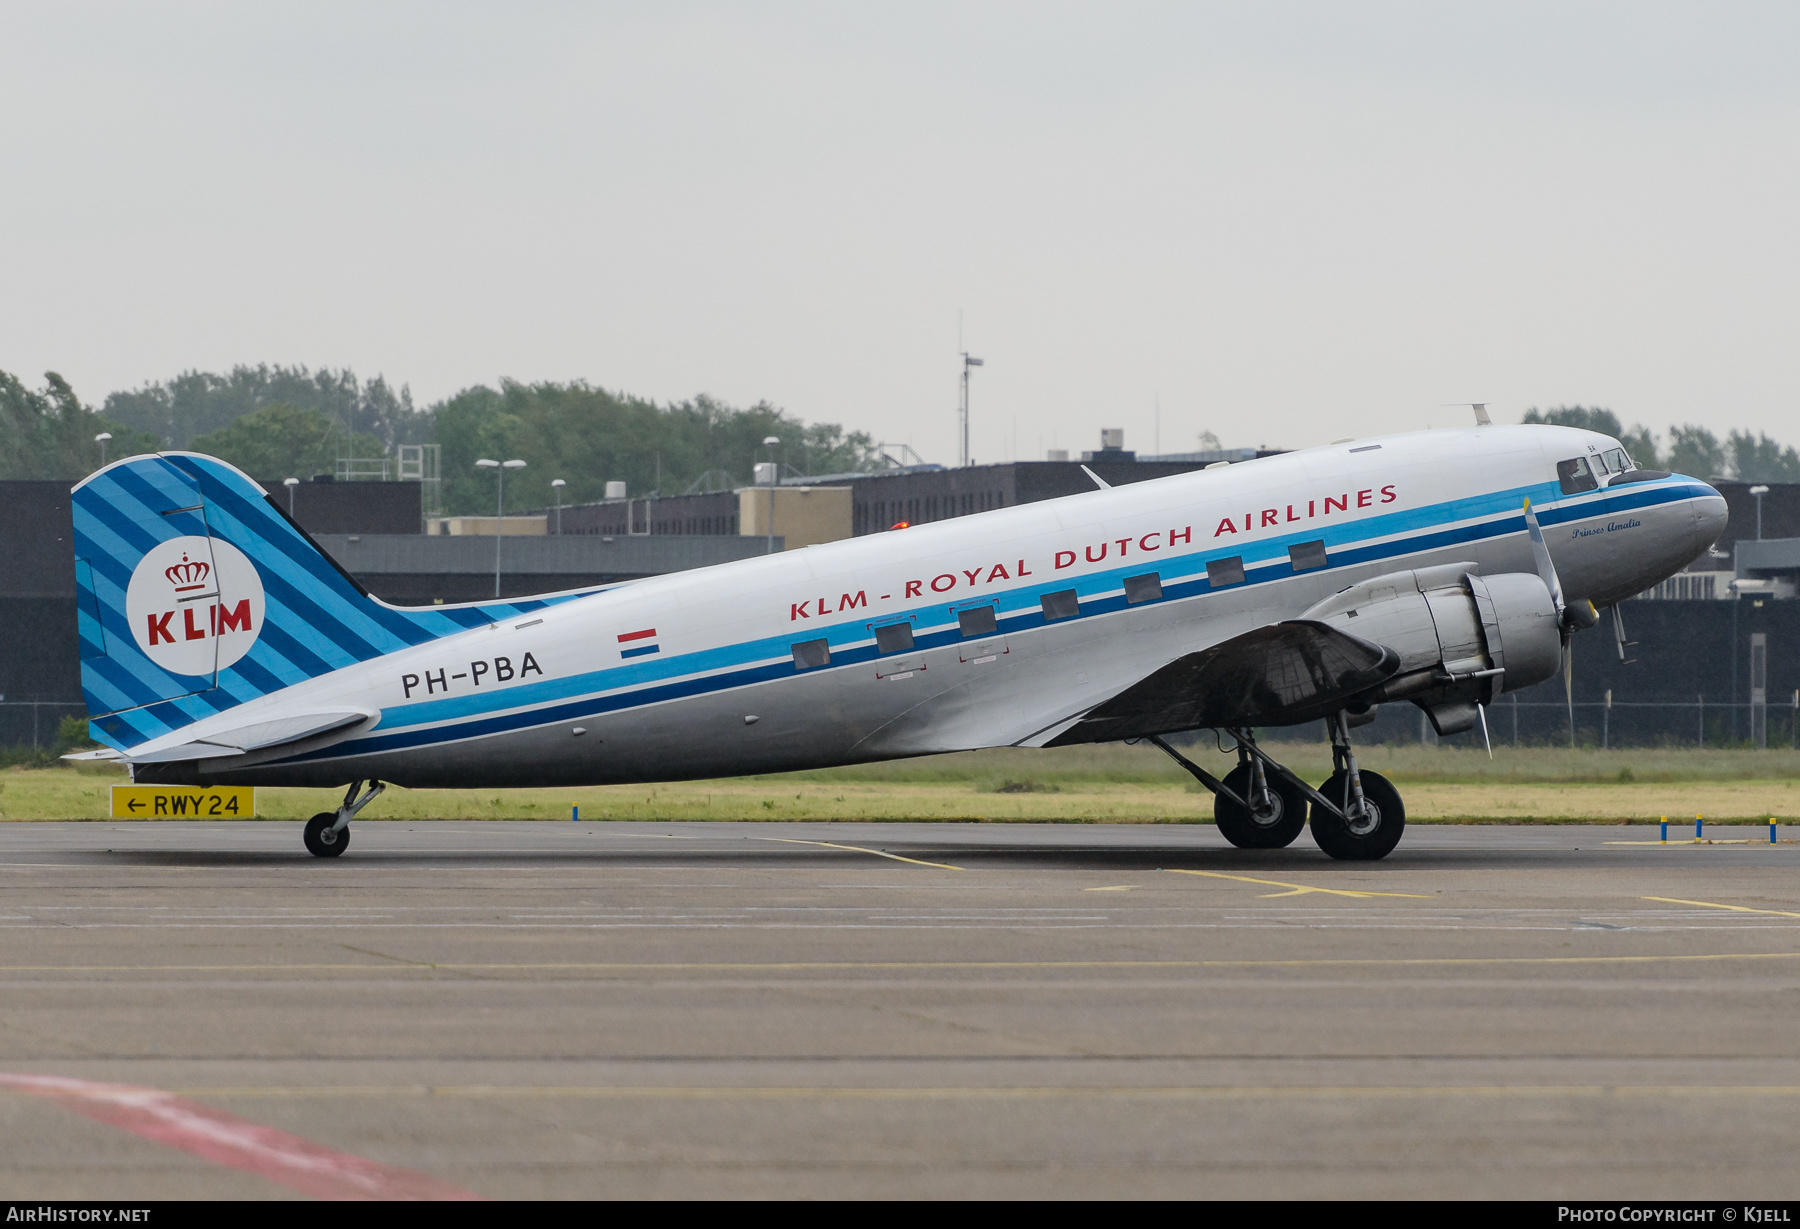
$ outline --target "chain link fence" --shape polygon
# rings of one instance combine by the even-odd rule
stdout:
[[[71,716],[86,721],[86,706],[80,703],[45,701],[0,701],[0,748],[43,750],[52,748],[58,743],[60,722]]]
[[[1781,704],[1718,701],[1699,693],[1689,702],[1579,701],[1571,707],[1564,702],[1504,697],[1486,709],[1489,736],[1494,746],[1574,746],[1606,749],[1656,747],[1759,749],[1777,748],[1800,749],[1800,696],[1790,696]],[[1409,743],[1481,746],[1481,727],[1453,737],[1437,737],[1424,713],[1407,703],[1382,706],[1375,722],[1352,732],[1357,743]],[[1322,722],[1315,728],[1323,740]]]

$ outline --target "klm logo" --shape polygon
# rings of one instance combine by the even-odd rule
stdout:
[[[261,580],[253,564],[239,549],[222,540],[191,536],[165,541],[148,552],[135,568],[126,593],[126,614],[134,641],[154,664],[175,675],[205,676],[234,664],[248,652],[259,636],[266,603]]]

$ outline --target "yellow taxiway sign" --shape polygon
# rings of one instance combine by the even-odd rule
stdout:
[[[189,787],[150,785],[115,785],[111,792],[111,816],[117,818],[251,819],[255,814],[254,786]]]

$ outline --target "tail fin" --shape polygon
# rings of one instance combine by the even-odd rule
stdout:
[[[73,489],[73,504],[83,689],[94,738],[122,751],[269,693],[381,655],[546,605],[545,598],[466,607],[394,608],[369,595],[314,544],[250,478],[217,459],[187,452],[130,457],[95,473]]]

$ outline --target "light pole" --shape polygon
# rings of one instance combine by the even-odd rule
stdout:
[[[294,499],[295,489],[299,484],[299,479],[295,477],[285,478],[283,485],[287,488],[290,520],[294,515]]]
[[[100,447],[100,468],[104,469],[106,465],[107,442],[113,438],[110,432],[102,432],[94,436],[95,441]]]
[[[566,481],[559,478],[551,482],[556,506],[556,535],[561,537],[560,497],[563,489],[566,485]]]
[[[1748,493],[1755,498],[1757,510],[1756,533],[1756,540],[1761,541],[1763,537],[1762,528],[1762,512],[1763,496],[1769,492],[1769,486],[1760,484],[1749,487]]]
[[[767,537],[766,554],[773,554],[773,526],[775,511],[775,488],[778,484],[778,469],[776,464],[774,450],[781,444],[778,437],[770,436],[763,439],[763,446],[769,450],[770,459],[768,468],[769,478],[769,489]]]
[[[521,459],[513,459],[503,462],[482,458],[475,463],[477,467],[495,470],[497,475],[496,549],[495,564],[495,597],[499,598],[501,594],[501,541],[503,521],[504,491],[504,474],[507,469],[523,469],[527,463]]]
[[[984,360],[963,352],[961,423],[961,465],[966,468],[970,463],[969,430],[969,386],[970,368],[984,366]]]

